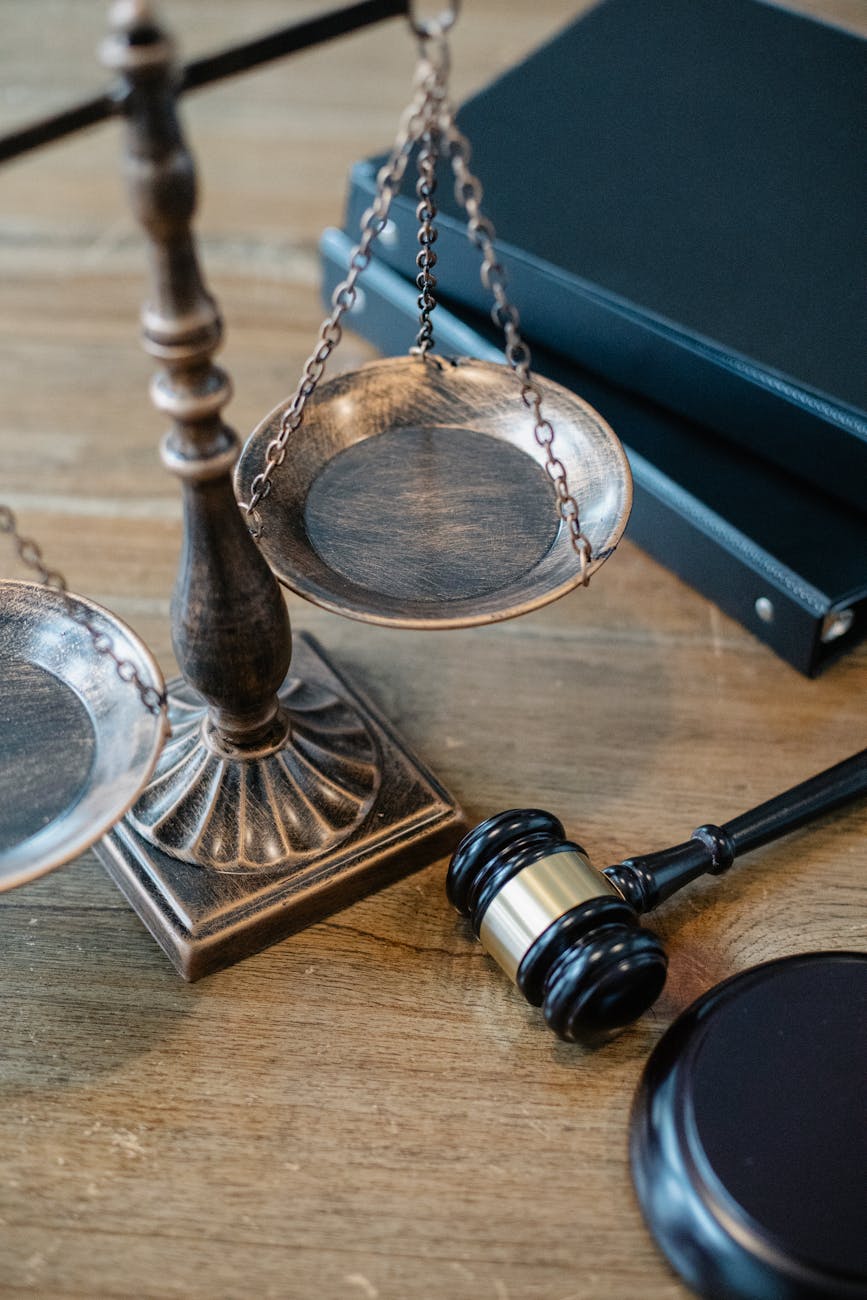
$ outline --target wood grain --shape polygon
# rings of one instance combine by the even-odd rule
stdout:
[[[0,1291],[7,1296],[304,1297],[392,1300],[674,1300],[687,1296],[646,1235],[628,1181],[626,1145],[629,1104],[648,1050],[677,1012],[712,983],[761,959],[806,949],[863,947],[866,810],[860,807],[759,852],[718,881],[700,881],[653,922],[670,946],[670,982],[652,1014],[595,1054],[557,1043],[444,903],[442,863],[227,971],[185,987],[92,857],[0,901]],[[722,820],[864,745],[867,649],[856,650],[816,682],[807,680],[625,541],[588,591],[507,625],[435,635],[352,624],[290,597],[294,626],[314,632],[462,800],[471,819],[514,804],[551,806],[599,865],[674,842],[704,820]],[[77,587],[130,620],[171,672],[167,610],[180,544],[177,487],[157,462],[158,422],[145,399],[149,368],[135,341],[145,258],[122,195],[116,131],[109,126],[8,168],[0,200],[0,476],[3,494]],[[339,220],[348,163],[387,142],[409,85],[411,46],[397,23],[191,98],[183,111],[202,171],[204,261],[227,318],[226,360],[237,383],[230,418],[243,434],[290,392],[320,324],[315,243],[322,225]],[[3,0],[2,122],[25,121],[101,84],[91,52],[101,34],[102,7],[63,0]],[[556,0],[521,6],[471,0],[459,27],[455,89],[462,96],[565,23],[579,6]],[[310,10],[307,3],[182,0],[166,13],[190,57]],[[861,0],[814,0],[811,9],[865,27]],[[340,364],[356,366],[370,350],[347,337]]]

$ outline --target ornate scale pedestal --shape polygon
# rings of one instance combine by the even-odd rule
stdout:
[[[169,713],[173,733],[162,754],[155,776],[129,815],[95,849],[106,869],[184,977],[191,980],[238,960],[448,852],[461,832],[461,816],[455,802],[376,710],[340,673],[310,636],[296,638],[291,671],[278,695],[290,729],[284,741],[258,755],[228,752],[209,720],[207,708],[182,678],[169,683]]]
[[[218,310],[200,275],[190,223],[195,205],[195,176],[176,113],[171,46],[144,4],[117,4],[112,35],[104,46],[104,60],[120,77],[125,99],[127,181],[133,207],[148,236],[153,295],[142,313],[143,345],[160,367],[151,386],[154,404],[172,423],[161,450],[165,466],[181,479],[184,502],[184,544],[172,607],[172,640],[183,677],[168,684],[171,733],[152,779],[126,817],[95,847],[100,860],[182,974],[190,980],[227,965],[450,851],[464,827],[459,807],[365,697],[345,679],[311,638],[300,638],[293,656],[288,614],[277,582],[252,538],[234,495],[231,476],[241,445],[220,414],[232,394],[228,376],[211,361],[223,334]]]

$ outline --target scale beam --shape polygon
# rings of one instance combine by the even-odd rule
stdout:
[[[181,68],[175,94],[180,95],[203,87],[384,20],[407,12],[407,0],[361,0],[361,2],[297,23],[285,26],[265,35],[190,62]],[[0,137],[0,164],[125,112],[124,89],[119,87],[87,99]]]

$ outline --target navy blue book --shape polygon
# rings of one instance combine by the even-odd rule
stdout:
[[[867,634],[867,516],[820,493],[689,421],[622,390],[542,348],[534,346],[534,367],[589,400],[617,432],[627,451],[634,479],[634,504],[626,536],[740,622],[802,672],[812,676]],[[418,324],[416,286],[375,259],[359,282],[358,302],[347,323],[387,354],[404,354],[415,340]],[[438,351],[502,361],[501,343],[490,321],[440,304],[433,315]],[[322,237],[323,294],[326,301],[345,274],[354,240],[332,229]]]
[[[757,0],[606,0],[465,104],[458,118],[468,137],[527,337],[628,391],[651,398],[867,513],[867,238],[867,43],[858,36]],[[488,306],[449,177],[443,171],[438,196],[441,208],[438,275],[442,294],[478,312]],[[406,276],[414,274],[415,223],[411,168],[378,255]],[[377,159],[354,169],[346,227],[352,234],[373,193]]]

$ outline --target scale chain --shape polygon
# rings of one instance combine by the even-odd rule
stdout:
[[[11,536],[21,562],[37,573],[39,582],[60,594],[72,619],[86,630],[92,641],[96,652],[111,659],[121,680],[136,687],[144,706],[155,716],[159,716],[166,705],[166,696],[141,678],[135,664],[116,654],[112,637],[94,622],[85,607],[77,602],[69,592],[66,579],[59,571],[51,568],[45,562],[41,547],[31,538],[23,536],[19,530],[15,514],[8,506],[0,505],[0,532]]]
[[[393,201],[400,188],[412,149],[420,143],[417,217],[420,223],[417,285],[419,289],[420,326],[413,352],[425,360],[434,340],[430,316],[436,305],[434,267],[436,163],[440,139],[448,143],[457,200],[467,214],[469,237],[482,254],[481,281],[493,296],[492,320],[505,333],[505,360],[521,381],[521,401],[532,414],[534,438],[545,454],[545,467],[554,488],[559,514],[580,564],[582,586],[588,586],[592,546],[582,529],[578,505],[569,484],[566,467],[554,451],[555,430],[542,411],[542,394],[532,375],[530,350],[520,331],[518,311],[507,295],[505,271],[496,256],[494,225],[481,211],[482,185],[470,169],[471,145],[457,127],[454,112],[447,95],[449,52],[445,34],[458,12],[455,5],[442,21],[413,25],[422,51],[415,79],[416,93],[404,115],[390,156],[377,175],[375,198],[361,220],[361,237],[349,259],[349,273],[332,292],[332,309],[321,328],[317,346],[305,364],[300,382],[282,418],[279,432],[266,447],[264,468],[252,479],[249,501],[240,503],[252,524],[250,532],[258,541],[264,528],[258,507],[270,493],[272,476],[283,463],[290,437],[301,425],[307,401],[315,391],[331,354],[342,338],[342,318],[356,303],[358,278],[370,263],[373,243],[385,227]]]
[[[425,358],[434,345],[434,335],[431,317],[436,305],[435,291],[437,282],[432,270],[437,264],[437,255],[433,248],[439,232],[434,224],[437,213],[435,194],[437,186],[436,167],[439,151],[439,131],[435,125],[430,125],[423,135],[417,162],[419,175],[416,187],[417,202],[416,215],[419,225],[417,240],[421,247],[416,257],[418,272],[416,282],[419,292],[420,325],[415,346],[410,350],[412,354]]]
[[[305,363],[301,379],[282,419],[279,432],[266,448],[264,468],[250,483],[250,500],[239,504],[252,522],[251,533],[257,539],[261,537],[263,524],[258,507],[270,493],[273,472],[283,464],[289,438],[301,425],[307,401],[315,391],[330,356],[342,337],[342,317],[354,306],[357,296],[356,281],[370,263],[372,245],[386,225],[393,200],[400,188],[412,150],[422,137],[432,119],[438,84],[437,70],[427,59],[421,59],[416,75],[416,92],[402,119],[394,145],[387,161],[377,174],[375,199],[362,217],[360,238],[349,259],[349,274],[335,288],[331,300],[332,310],[321,327],[317,347]]]
[[[571,544],[581,564],[581,583],[586,587],[589,582],[589,566],[592,555],[591,543],[581,528],[578,504],[569,486],[566,467],[554,451],[555,430],[542,411],[542,394],[532,378],[530,349],[520,333],[518,311],[506,293],[507,277],[495,251],[495,228],[480,208],[483,192],[480,180],[470,171],[471,145],[457,126],[451,104],[443,94],[440,104],[440,130],[448,143],[455,182],[455,197],[467,214],[470,239],[482,254],[481,280],[495,300],[490,314],[495,324],[504,331],[506,360],[522,382],[521,396],[524,404],[533,414],[535,440],[545,453],[547,471],[555,489],[560,517],[568,530]]]

